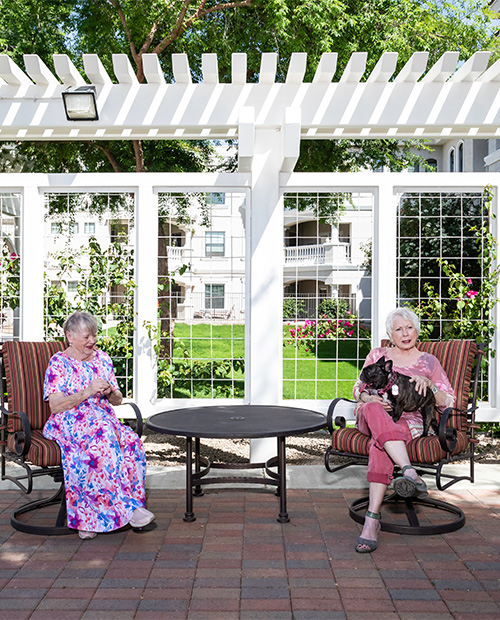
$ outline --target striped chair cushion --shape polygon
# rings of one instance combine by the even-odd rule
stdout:
[[[65,346],[64,342],[29,342],[9,341],[2,344],[2,353],[4,361],[7,389],[7,402],[10,411],[23,411],[27,415],[33,430],[42,430],[44,425],[50,414],[48,403],[43,401],[43,385],[45,373],[50,359],[56,352],[64,350]],[[8,433],[22,430],[22,425],[18,416],[8,416]]]
[[[58,444],[54,441],[44,438],[41,430],[33,430],[31,437],[31,446],[26,457],[26,460],[40,467],[59,466],[61,463],[61,453]],[[15,439],[13,434],[10,434],[7,440],[8,448],[15,453]]]
[[[467,418],[465,412],[468,406],[471,380],[475,356],[477,352],[477,344],[471,340],[449,340],[451,341],[427,342],[419,342],[416,347],[421,351],[434,355],[440,362],[454,390],[456,397],[456,407],[459,411],[450,416],[448,426],[464,431]],[[382,341],[382,346],[388,346],[388,340]]]
[[[334,431],[332,435],[332,446],[334,450],[362,456],[368,456],[370,437],[353,428],[345,428]],[[435,463],[446,457],[446,453],[442,449],[436,436],[416,438],[410,442],[407,447],[410,460],[415,463]],[[459,454],[467,450],[468,444],[468,435],[464,432],[458,430],[457,445],[452,454]]]

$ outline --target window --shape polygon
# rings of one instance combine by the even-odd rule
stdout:
[[[458,146],[457,168],[458,173],[459,172],[463,172],[464,170],[464,143],[460,142]]]
[[[428,165],[428,166],[432,168],[432,171],[437,171],[437,160],[433,158],[431,158],[426,160]]]
[[[225,285],[221,284],[205,284],[205,309],[224,309],[225,303]]]
[[[91,235],[95,234],[95,223],[93,222],[85,222],[84,225],[84,233],[87,234]]]
[[[62,233],[62,227],[61,223],[53,223],[55,222],[51,223],[51,234],[57,235]]]
[[[221,257],[225,256],[225,232],[214,232],[206,232],[205,237],[205,257]]]
[[[449,154],[449,171],[451,172],[455,172],[455,149],[454,147],[450,149]]]
[[[225,203],[225,193],[223,192],[218,192],[216,193],[208,193],[207,196],[207,203],[213,205],[224,205]]]
[[[69,233],[70,235],[74,235],[79,233],[79,223],[75,222],[70,222],[69,225]]]
[[[78,281],[68,281],[68,293],[77,293]]]

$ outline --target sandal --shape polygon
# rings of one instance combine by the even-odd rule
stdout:
[[[91,539],[95,538],[97,536],[97,532],[93,532],[81,530],[78,530],[78,534],[80,539],[84,540]]]
[[[366,539],[360,536],[357,540],[355,547],[356,552],[361,553],[371,553],[377,549],[378,545],[378,541],[374,540]],[[367,510],[365,516],[380,521],[381,519],[381,512],[375,513]],[[380,524],[379,529],[380,531]]]
[[[404,472],[409,469],[417,470],[411,465],[404,465],[401,471],[402,476],[395,479],[393,485],[394,490],[400,497],[407,498],[416,495],[426,494],[428,491],[426,483],[423,480],[417,481],[409,477],[404,475]]]

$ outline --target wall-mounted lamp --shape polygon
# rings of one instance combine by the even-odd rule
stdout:
[[[70,87],[62,93],[63,102],[67,119],[73,121],[94,121],[99,119],[98,115],[96,99],[96,88],[92,85],[85,85],[87,86]]]

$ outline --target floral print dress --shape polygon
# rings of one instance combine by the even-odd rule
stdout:
[[[107,398],[94,395],[72,409],[51,415],[44,427],[44,436],[57,442],[61,449],[65,486],[68,528],[97,532],[108,532],[124,526],[128,523],[135,509],[145,505],[146,458],[141,439],[128,427],[121,424]],[[102,351],[97,350],[93,359],[89,361],[79,361],[61,352],[56,353],[51,359],[45,375],[44,390],[44,399],[48,400],[50,394],[61,393],[67,396],[85,389],[96,378],[107,380],[114,389],[118,389],[110,357]]]

